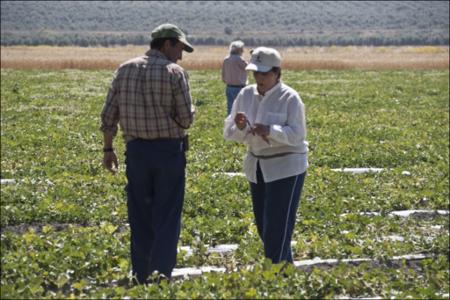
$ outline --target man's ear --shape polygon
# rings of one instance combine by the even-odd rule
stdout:
[[[168,39],[166,40],[165,41],[162,48],[165,50],[170,48],[171,44],[170,40]]]

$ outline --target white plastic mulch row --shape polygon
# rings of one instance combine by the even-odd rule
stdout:
[[[226,254],[231,253],[237,250],[239,246],[238,244],[221,244],[214,247],[208,247],[206,253],[210,254],[213,253],[222,254]],[[393,234],[393,235],[384,236],[379,238],[379,240],[384,241],[401,242],[405,241],[405,237],[398,235]],[[177,250],[184,252],[187,257],[191,256],[195,253],[192,248],[188,246],[182,246]],[[432,231],[437,232],[444,229],[444,225],[434,225],[432,226],[428,226],[426,227],[428,231]],[[297,241],[292,241],[290,246],[294,247],[297,245]],[[424,238],[432,240],[434,237],[430,235]],[[345,234],[350,233],[347,231],[343,231],[340,233]],[[446,211],[447,216],[449,211]]]
[[[308,260],[296,261],[294,262],[294,266],[299,269],[307,269],[313,267],[332,267],[342,263],[353,265],[358,265],[362,263],[368,263],[389,264],[396,263],[400,262],[404,260],[409,261],[418,261],[432,257],[431,255],[417,254],[410,255],[396,256],[389,259],[381,261],[374,259],[368,258],[346,259],[326,259],[316,258]],[[175,279],[200,276],[205,273],[215,272],[224,273],[227,271],[225,267],[203,266],[204,267],[195,268],[191,267],[185,268],[178,268],[174,269],[171,276]],[[250,266],[245,269],[251,269]]]
[[[339,168],[335,169],[331,169],[332,171],[339,172],[356,174],[371,173],[378,173],[383,171],[385,169],[381,168]]]
[[[385,170],[384,168],[334,168],[336,169],[331,169],[332,171],[339,172],[355,174],[374,173],[379,173]],[[412,174],[408,171],[402,171],[402,175],[408,176]],[[393,169],[389,169],[387,170],[392,170]]]
[[[211,254],[211,253],[224,254],[228,254],[234,252],[239,248],[238,244],[223,244],[213,247],[208,247],[206,253]],[[406,239],[402,236],[398,235],[391,235],[379,238],[384,241],[402,242]],[[187,257],[194,255],[194,252],[192,248],[188,246],[182,246],[177,250],[184,252],[184,255]],[[435,225],[428,228],[434,230],[438,230],[438,231],[443,229],[443,225]],[[297,243],[296,241],[292,241],[291,244],[292,247],[295,247]],[[345,231],[340,232],[343,234],[349,233]],[[433,239],[433,237],[429,235],[428,239]]]
[[[375,173],[379,173],[386,170],[390,170],[391,169],[377,168],[370,167],[368,168],[335,168],[331,169],[332,171],[346,173],[356,174]],[[224,172],[222,173],[214,173],[214,175],[222,175],[230,177],[233,177],[237,176],[244,177],[245,175],[244,173],[234,172]],[[408,176],[412,174],[408,171],[403,171],[402,174]]]
[[[15,184],[16,182],[16,180],[14,179],[1,179],[1,183],[2,185]]]
[[[332,171],[339,172],[356,174],[373,173],[378,173],[383,171],[386,169],[380,168],[339,168],[335,169],[331,169]],[[223,172],[221,173],[214,173],[213,175],[215,176],[222,175],[230,177],[245,177],[244,173],[238,172]],[[1,184],[3,185],[14,184],[18,182],[16,179],[1,179]],[[403,171],[402,174],[405,175],[410,175],[410,172],[406,171]]]
[[[238,247],[238,244],[224,244],[222,245],[218,245],[215,247],[209,247],[207,251],[207,253],[217,253],[224,254],[235,251]],[[179,250],[186,252],[186,256],[190,256],[193,255],[193,250],[188,246],[181,246]]]
[[[445,216],[449,215],[449,211],[447,210],[403,210],[399,211],[393,211],[387,214],[387,216],[392,217],[403,217],[401,218],[413,217],[417,216],[418,217],[424,217],[441,216]],[[380,216],[383,215],[379,212],[360,212],[359,215],[366,216]],[[343,214],[340,216],[345,216],[350,214]]]

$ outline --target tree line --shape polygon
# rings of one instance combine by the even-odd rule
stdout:
[[[422,36],[413,35],[409,36],[386,37],[380,36],[355,36],[351,37],[333,36],[301,37],[246,37],[232,36],[216,37],[211,36],[207,37],[189,37],[189,40],[195,45],[227,45],[233,40],[239,39],[249,46],[256,46],[260,45],[285,47],[290,46],[329,46],[333,45],[340,46],[358,45],[363,46],[387,46],[410,45],[449,45],[449,37],[437,36]],[[7,46],[24,45],[33,46],[44,45],[57,46],[104,47],[134,45],[149,45],[149,36],[142,34],[85,34],[81,33],[69,34],[48,34],[22,35],[2,33],[1,40],[1,46]]]

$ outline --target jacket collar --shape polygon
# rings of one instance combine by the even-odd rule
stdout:
[[[264,96],[258,93],[257,87],[255,83],[254,94],[260,96],[267,97],[274,93],[277,90],[281,88],[281,83],[282,85],[281,79],[276,85],[266,92]]]

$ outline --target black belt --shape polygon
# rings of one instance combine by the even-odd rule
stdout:
[[[271,155],[255,155],[255,154],[251,152],[247,152],[249,153],[254,157],[260,159],[268,159],[280,157],[286,156],[292,154],[306,154],[306,152],[303,153],[291,152],[280,153]]]
[[[226,85],[229,87],[238,88],[242,88],[246,86],[244,85]]]
[[[175,148],[173,147],[178,148],[181,152],[185,152],[189,150],[189,138],[187,134],[185,137],[179,138],[168,138],[146,139],[138,138],[128,141],[128,143],[136,142],[152,144],[157,144],[164,147]]]

